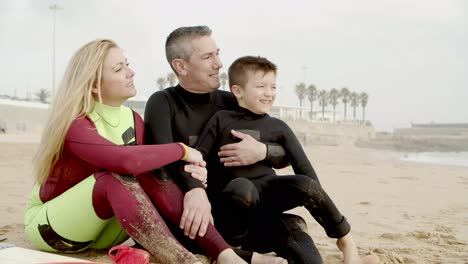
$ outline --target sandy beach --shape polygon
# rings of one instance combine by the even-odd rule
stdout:
[[[307,145],[305,149],[316,170],[325,189],[351,223],[354,237],[362,254],[373,253],[378,255],[382,263],[468,263],[468,167],[443,166],[399,161],[395,153],[380,150],[362,149],[349,145],[331,146]],[[0,170],[1,178],[0,207],[3,216],[0,220],[0,239],[4,243],[10,243],[22,247],[35,249],[23,232],[23,213],[33,181],[31,169],[31,160],[37,147],[38,136],[18,135],[0,135]],[[310,233],[323,257],[324,263],[342,263],[342,258],[332,239],[328,238],[320,227],[304,208],[297,208],[291,211],[304,217],[307,221]],[[73,257],[110,263],[103,251],[86,251]],[[288,174],[292,171],[287,168],[278,172]]]

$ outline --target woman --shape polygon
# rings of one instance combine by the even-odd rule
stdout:
[[[143,122],[140,116],[122,103],[136,94],[133,78],[135,74],[129,67],[122,50],[112,40],[96,40],[85,45],[77,51],[70,61],[52,107],[48,123],[44,131],[35,162],[37,182],[33,188],[25,216],[25,230],[32,242],[42,250],[57,252],[79,252],[89,248],[100,249],[108,248],[124,241],[130,236],[144,247],[162,263],[199,263],[198,259],[177,242],[137,181],[141,177],[152,177],[149,171],[181,159],[199,166],[205,167],[201,154],[197,151],[180,143],[157,145],[142,145],[143,133]],[[241,259],[227,246],[216,258],[221,263],[242,263]],[[193,177],[206,179],[206,170]]]

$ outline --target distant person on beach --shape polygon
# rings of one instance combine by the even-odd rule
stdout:
[[[105,249],[123,242],[130,236],[152,254],[160,263],[200,263],[198,259],[176,240],[167,227],[165,222],[145,193],[138,181],[143,178],[154,177],[149,171],[180,160],[199,167],[196,174],[191,175],[202,181],[206,180],[205,164],[200,153],[182,143],[172,143],[156,145],[143,145],[144,125],[140,115],[121,104],[129,98],[135,96],[134,71],[130,68],[122,50],[114,41],[102,39],[90,42],[79,49],[70,60],[52,107],[47,125],[44,131],[35,161],[36,179],[25,214],[25,230],[30,239],[40,250],[71,253],[89,249]],[[229,246],[225,246],[214,258],[220,263],[244,263]],[[220,234],[211,238],[222,240]],[[166,197],[169,201],[183,203]]]
[[[324,229],[329,237],[337,239],[337,246],[342,251],[345,264],[358,263],[360,260],[356,246],[350,232],[351,228],[345,217],[341,214],[327,194],[323,189],[313,168],[294,133],[285,122],[268,115],[276,97],[276,82],[277,66],[265,58],[261,57],[246,56],[240,58],[233,62],[228,71],[229,83],[232,94],[236,97],[239,107],[233,111],[223,110],[216,112],[208,122],[200,136],[195,147],[202,153],[209,165],[218,168],[214,171],[210,170],[208,180],[211,191],[218,192],[215,196],[221,198],[215,214],[218,223],[217,227],[223,235],[237,229],[237,233],[250,233],[256,230],[250,230],[252,222],[257,222],[260,218],[265,223],[278,217],[281,213],[299,206],[304,206]],[[273,142],[282,146],[290,159],[295,175],[283,176],[279,177],[271,167],[264,163],[257,163],[245,166],[227,167],[220,162],[217,154],[220,147],[224,145],[236,143],[240,140],[232,136],[232,131],[238,131],[248,134],[260,142]],[[322,263],[318,253],[312,263]],[[245,246],[249,249],[248,242]]]
[[[1,133],[5,134],[6,132],[6,123],[3,121],[1,121],[0,124],[0,133]]]
[[[193,147],[206,122],[219,110],[234,110],[237,106],[236,100],[229,92],[218,90],[220,86],[219,73],[223,65],[219,56],[219,49],[211,35],[211,29],[205,26],[180,27],[171,32],[166,40],[166,58],[179,80],[179,84],[154,93],[148,100],[145,111],[145,128],[146,144],[162,144],[174,142],[182,142]],[[144,178],[140,183],[147,193],[170,197],[175,195],[170,191],[177,184],[185,193],[180,199],[184,200],[180,206],[183,212],[179,225],[170,227],[174,234],[182,244],[191,250],[196,250],[188,237],[197,240],[201,236],[206,236],[206,230],[212,230],[211,202],[215,204],[213,211],[217,211],[219,197],[208,196],[205,189],[206,183],[184,173],[184,162],[177,162],[156,171],[154,179]],[[259,258],[268,263],[282,262],[280,258],[265,260],[262,255],[254,252],[273,252],[291,262],[298,263],[312,263],[308,260],[314,259],[318,252],[313,250],[314,244],[307,232],[305,221],[299,216],[283,213],[279,217],[256,223],[255,232],[248,235],[252,250],[244,251],[234,250],[248,262],[259,263]],[[282,147],[275,144],[259,142],[247,134],[233,131],[234,136],[242,141],[221,147],[219,155],[222,163],[226,166],[242,166],[261,162],[276,167],[283,167],[289,163]],[[243,239],[245,234],[234,234],[230,233],[222,234],[226,238],[236,238],[227,241],[232,244]],[[190,164],[185,170],[192,173],[200,169]],[[214,222],[217,226],[223,224],[215,218]],[[216,170],[208,169],[209,173],[216,174]],[[217,187],[209,183],[208,189]]]

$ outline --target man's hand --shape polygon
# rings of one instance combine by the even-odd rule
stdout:
[[[206,163],[204,160],[203,162],[195,163],[188,164],[184,166],[184,171],[191,174],[192,177],[201,181],[206,189],[207,185],[207,174]]]
[[[259,142],[249,135],[233,130],[231,130],[232,135],[242,140],[238,143],[228,144],[221,147],[218,153],[220,160],[226,167],[250,165],[265,159],[267,152],[267,146],[263,143]]]
[[[184,208],[180,224],[180,228],[184,230],[184,234],[188,236],[193,240],[197,234],[202,237],[205,235],[209,223],[212,219],[211,212],[211,205],[207,197],[205,190],[201,188],[194,188],[186,193],[184,197]]]

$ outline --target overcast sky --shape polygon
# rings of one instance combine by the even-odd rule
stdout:
[[[57,0],[62,9],[57,11],[56,46],[56,72],[58,83],[72,53],[85,43],[97,38],[112,38],[125,50],[131,65],[136,70],[136,82],[139,96],[148,96],[157,89],[155,82],[158,77],[166,76],[170,69],[165,59],[164,44],[166,36],[174,29],[181,26],[206,24],[213,29],[213,36],[221,50],[221,57],[226,71],[232,60],[244,55],[259,55],[267,57],[279,66],[277,105],[299,105],[293,86],[302,81],[326,90],[345,87],[356,92],[366,92],[369,96],[366,117],[380,130],[390,131],[394,128],[410,126],[410,122],[468,122],[468,4],[462,0],[306,0],[272,1],[248,0],[226,1],[204,0],[193,1],[119,0]],[[0,92],[23,97],[36,92],[41,88],[50,88],[52,81],[52,34],[53,16],[49,6],[55,2],[51,0],[0,0],[0,53],[2,60],[0,64]],[[341,103],[336,109],[342,111]]]

